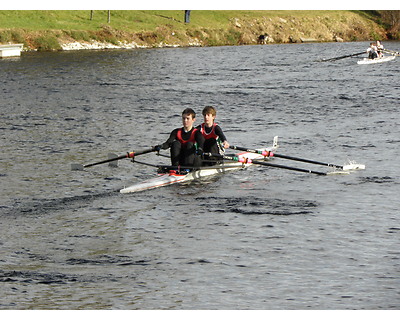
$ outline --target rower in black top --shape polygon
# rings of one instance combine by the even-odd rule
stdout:
[[[202,133],[205,140],[204,145],[204,152],[208,153],[219,154],[224,154],[224,149],[229,148],[229,144],[220,126],[215,123],[216,114],[216,110],[213,106],[208,106],[203,109],[202,113],[204,118],[204,122],[196,128]],[[206,157],[206,159],[210,165],[215,164],[216,160],[212,157]],[[206,160],[204,163],[207,164]]]
[[[197,167],[201,166],[201,159],[200,155],[203,153],[204,139],[203,135],[201,134],[199,130],[193,127],[196,115],[193,109],[187,108],[182,113],[182,121],[183,127],[175,129],[171,132],[170,137],[163,144],[153,147],[158,151],[161,149],[166,149],[170,148],[171,162],[172,166],[190,166]]]

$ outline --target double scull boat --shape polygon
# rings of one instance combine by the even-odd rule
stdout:
[[[270,147],[258,149],[259,153],[247,152],[241,152],[234,155],[240,160],[238,161],[224,161],[221,163],[215,165],[196,168],[179,168],[167,166],[161,167],[160,166],[161,172],[159,172],[157,177],[131,185],[120,190],[121,193],[130,193],[142,191],[179,183],[187,182],[193,180],[222,173],[229,171],[244,169],[252,165],[252,162],[247,160],[268,161],[268,156],[265,156],[270,152],[275,152],[278,147],[278,136],[274,136],[273,145]],[[243,158],[243,162],[239,161]]]
[[[136,156],[158,151],[155,147],[131,152],[118,156],[113,154],[109,154],[109,159],[96,162],[84,165],[80,164],[71,164],[71,170],[79,170],[101,164],[107,163],[111,166],[117,166],[117,161],[126,158],[131,158],[133,162],[158,168],[158,176],[132,185],[121,189],[119,193],[130,193],[137,192],[189,181],[230,171],[244,169],[254,164],[258,165],[278,168],[323,176],[334,174],[348,174],[354,170],[365,170],[365,165],[352,161],[344,165],[340,165],[286,155],[275,153],[278,148],[278,136],[275,136],[271,147],[256,149],[251,149],[244,147],[234,146],[230,146],[231,149],[238,150],[239,152],[231,155],[207,153],[202,154],[216,159],[216,164],[209,166],[194,167],[170,166],[157,165],[138,161],[135,158]],[[333,168],[332,172],[323,172],[289,166],[273,163],[270,160],[274,158],[280,158]]]
[[[367,64],[373,64],[386,62],[394,60],[396,56],[394,55],[390,55],[392,56],[384,56],[380,58],[377,58],[373,59],[365,58],[362,60],[357,61],[357,64],[362,64],[360,65]]]

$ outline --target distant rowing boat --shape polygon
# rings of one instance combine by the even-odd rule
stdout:
[[[249,152],[242,152],[235,155],[236,157],[247,160],[245,162],[231,161],[224,161],[223,163],[208,167],[190,168],[185,169],[167,166],[161,167],[162,171],[157,177],[134,184],[119,191],[122,193],[130,193],[142,191],[185,182],[230,171],[243,169],[253,164],[247,159],[254,160],[268,160],[268,158],[260,154]],[[271,147],[259,149],[260,153],[264,151],[275,152],[278,147],[278,137],[276,136]]]
[[[391,56],[385,56],[381,58],[372,59],[366,58],[365,58],[362,60],[357,61],[357,64],[363,65],[366,64],[371,64],[382,63],[394,60],[395,58],[395,56],[393,55]]]

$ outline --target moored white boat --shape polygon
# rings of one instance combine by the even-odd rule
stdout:
[[[6,45],[0,45],[0,58],[11,57],[17,57],[21,56],[21,52],[23,49],[23,44],[8,44]]]
[[[243,169],[253,164],[251,163],[245,163],[234,161],[236,162],[224,162],[217,165],[206,167],[202,167],[198,169],[191,169],[186,172],[183,170],[178,171],[176,170],[171,170],[168,172],[162,173],[157,177],[134,184],[119,191],[122,193],[130,193],[142,191],[156,188],[178,183],[181,183],[197,179],[222,173],[229,171]],[[235,155],[243,159],[260,160],[267,159],[269,158],[262,156],[264,155],[248,152],[241,152]],[[274,152],[278,147],[278,138],[277,135],[274,139],[273,146],[266,148],[259,149],[257,150]]]
[[[373,64],[386,62],[394,60],[396,56],[392,55],[390,56],[383,56],[382,58],[378,58],[374,59],[365,58],[362,60],[357,61],[357,64]]]

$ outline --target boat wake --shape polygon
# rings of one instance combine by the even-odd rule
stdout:
[[[311,214],[315,212],[316,208],[318,207],[318,203],[314,201],[304,200],[297,200],[289,201],[286,199],[269,199],[253,197],[225,198],[216,197],[212,198],[197,197],[196,199],[200,202],[208,201],[212,203],[214,200],[220,205],[215,207],[217,212],[221,212],[221,208],[222,206],[224,212],[231,212],[246,215],[275,215],[282,216]],[[225,200],[225,205],[221,206],[221,205]]]
[[[17,201],[10,207],[2,207],[2,214],[9,216],[14,215],[39,215],[48,214],[56,211],[69,209],[86,207],[96,199],[101,198],[115,196],[119,196],[119,190],[100,193],[83,195],[69,197],[49,199],[40,199],[27,202],[21,202]]]

